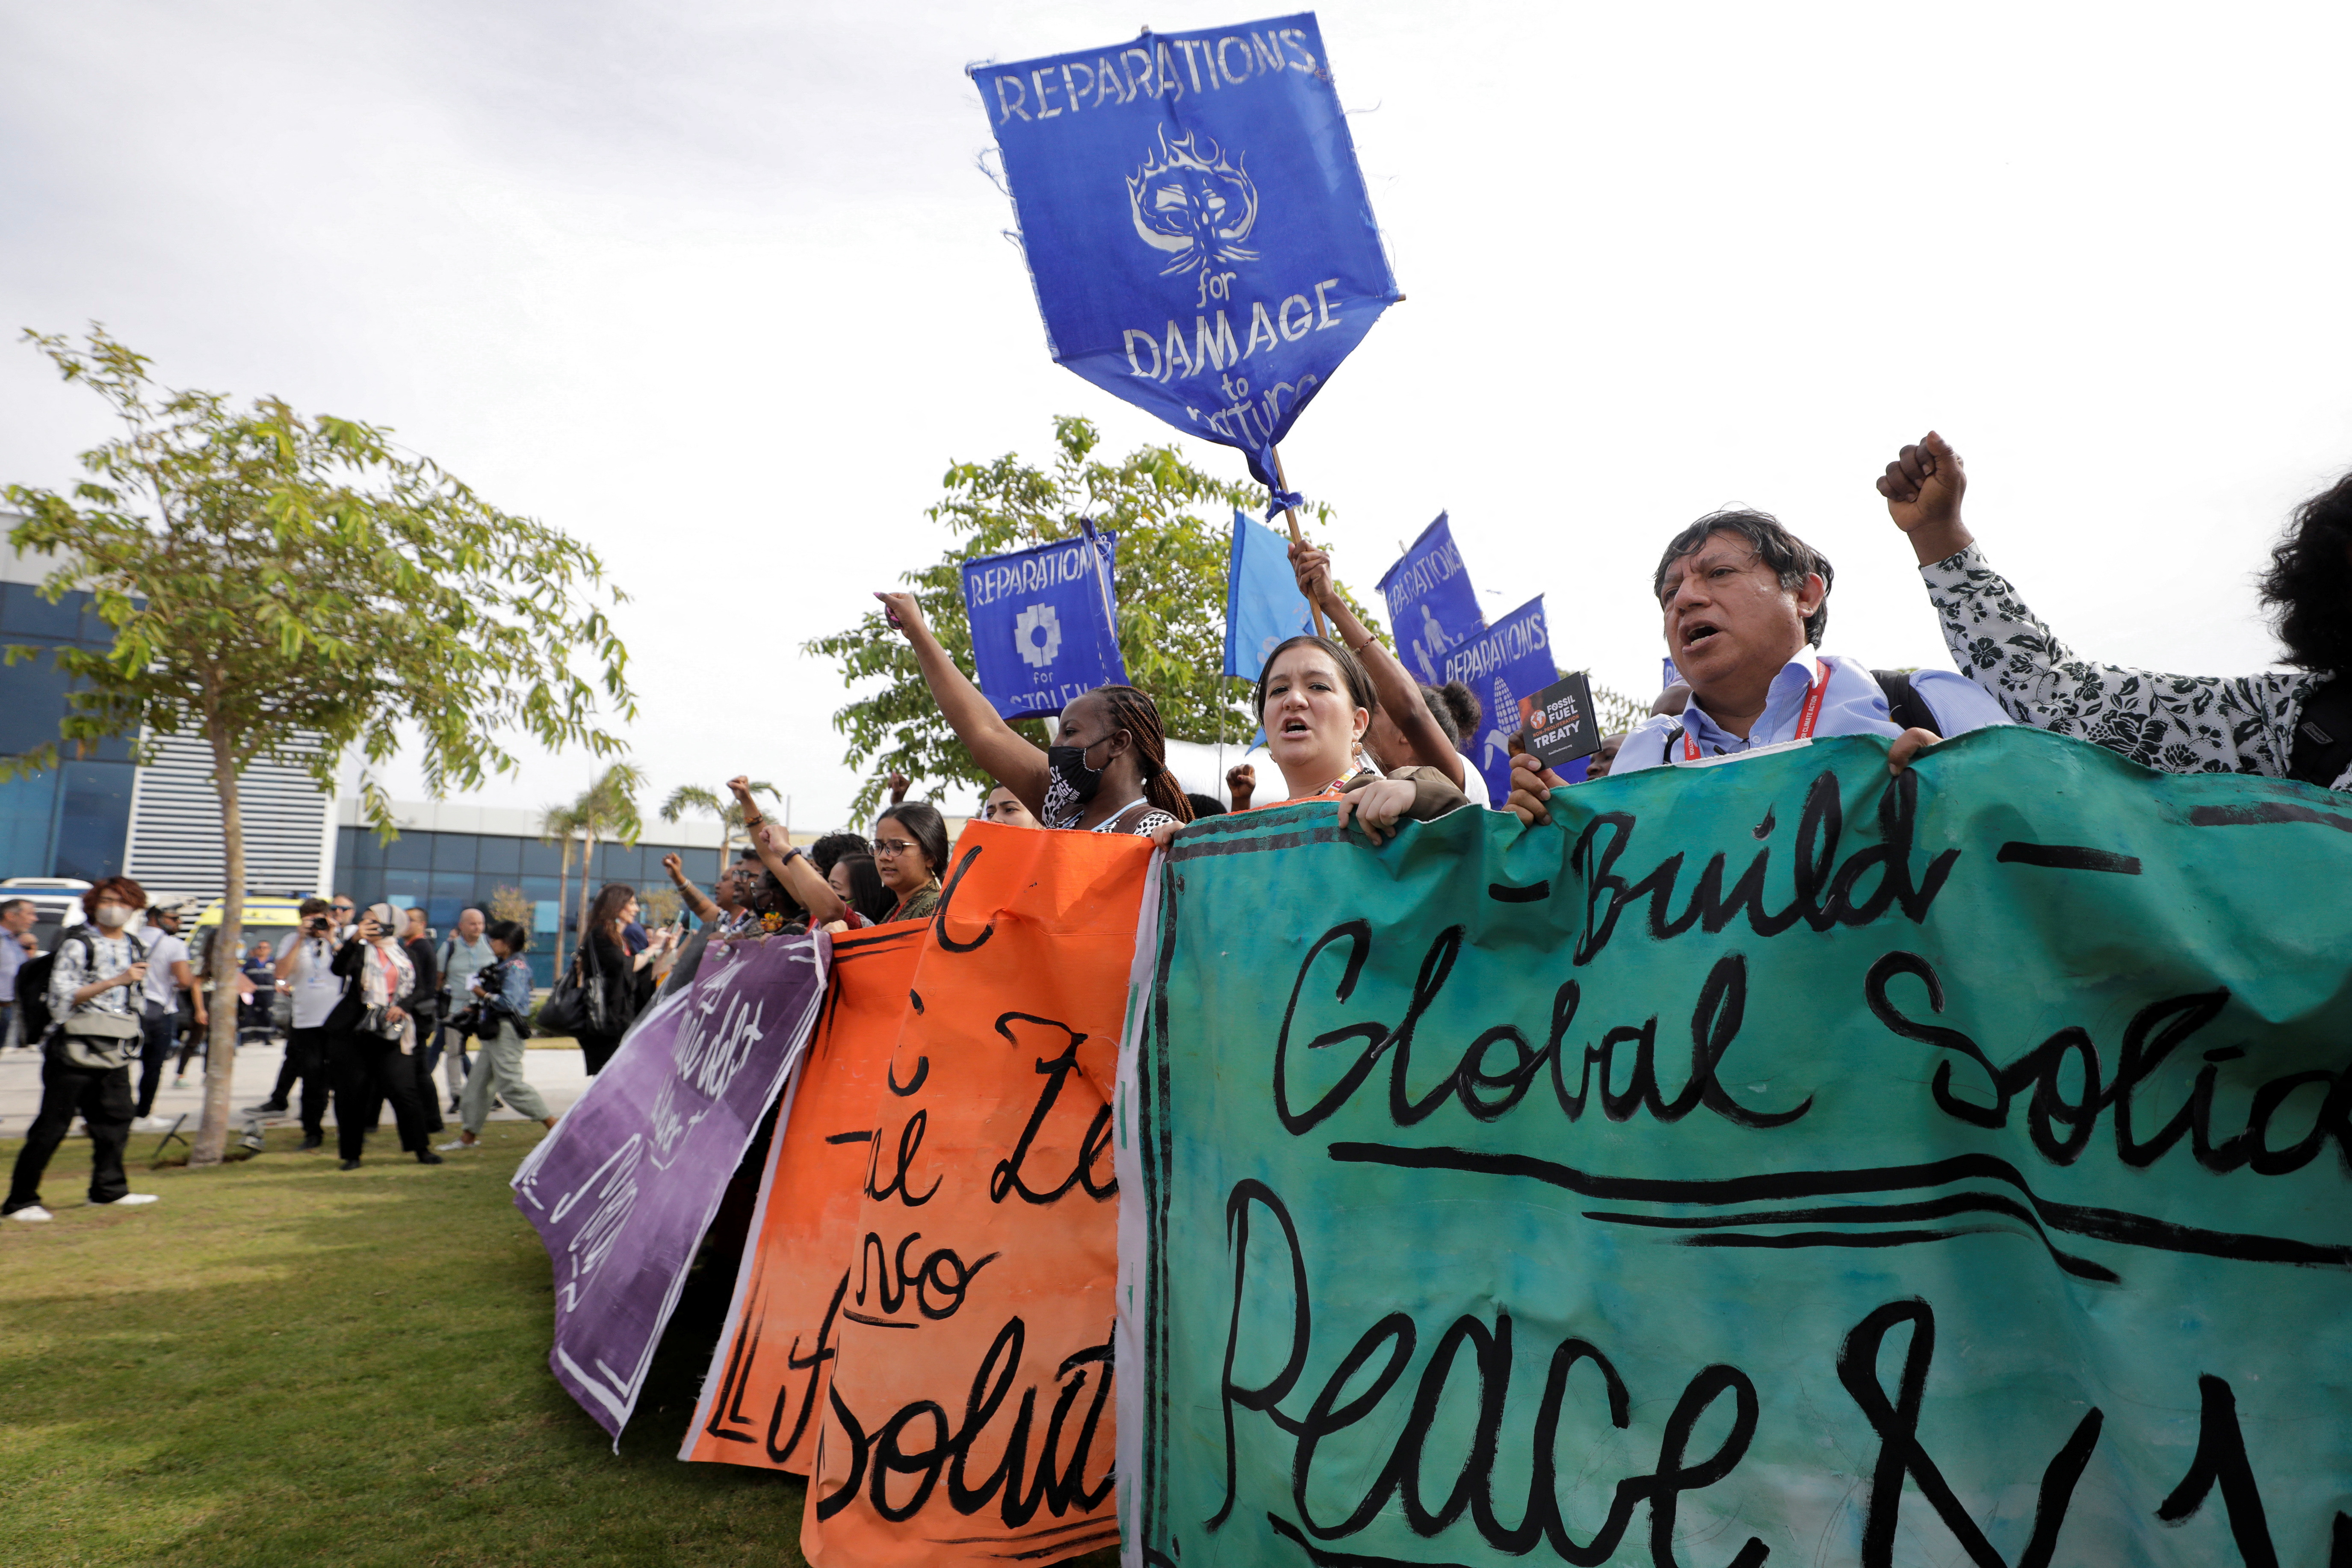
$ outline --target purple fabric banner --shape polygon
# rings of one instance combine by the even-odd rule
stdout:
[[[550,1363],[559,1383],[618,1441],[699,1244],[755,1131],[799,1058],[824,990],[830,939],[795,936],[709,944],[692,985],[661,999],[638,1020],[587,1092],[525,1162],[513,1179],[518,1205],[539,1231],[554,1267],[555,1323]]]

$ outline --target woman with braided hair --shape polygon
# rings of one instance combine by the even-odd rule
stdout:
[[[1055,744],[1042,750],[1012,729],[946,653],[910,594],[887,593],[876,595],[913,648],[934,700],[976,763],[1005,786],[1048,828],[1146,835],[1164,824],[1172,827],[1192,820],[1192,808],[1166,764],[1164,728],[1152,698],[1132,686],[1108,685],[1084,694],[1064,707]]]

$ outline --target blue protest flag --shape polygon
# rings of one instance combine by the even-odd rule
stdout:
[[[1058,714],[1069,701],[1100,685],[1128,681],[1118,644],[1111,586],[1115,562],[1115,536],[1087,524],[1079,536],[1028,550],[968,561],[961,566],[962,586],[973,647],[978,686],[1001,716],[1009,719]]]
[[[1260,673],[1265,660],[1284,639],[1313,630],[1310,608],[1299,591],[1287,554],[1287,540],[1235,510],[1230,553],[1223,674],[1255,679]]]
[[[1486,779],[1494,803],[1507,799],[1509,786],[1509,740],[1521,727],[1518,697],[1533,694],[1560,678],[1552,659],[1540,594],[1489,628],[1447,651],[1440,673],[1443,680],[1463,680],[1480,702],[1481,717],[1476,739],[1469,750],[1469,759]]]
[[[1448,516],[1442,512],[1379,581],[1402,661],[1423,684],[1440,685],[1448,678],[1442,674],[1448,653],[1486,630],[1486,625],[1458,550],[1451,537]]]
[[[1195,435],[1242,449],[1259,481],[1274,485],[1273,447],[1387,306],[1398,299],[1314,16],[1303,14],[1222,29],[1140,35],[1134,42],[1011,64],[970,67],[998,142],[1053,358],[1099,386]]]

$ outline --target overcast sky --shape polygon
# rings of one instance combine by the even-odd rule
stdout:
[[[1830,647],[1884,666],[1945,662],[1934,616],[1870,481],[1896,447],[1933,424],[1969,459],[1972,525],[2033,606],[2086,654],[2170,670],[2235,674],[2275,660],[2252,579],[2287,508],[2352,463],[2341,64],[2352,52],[2347,6],[1422,5],[1339,0],[1318,15],[1406,303],[1387,314],[1285,442],[1293,483],[1336,507],[1339,574],[1365,595],[1402,542],[1444,508],[1491,610],[1546,591],[1557,658],[1646,695],[1663,647],[1648,574],[1675,527],[1730,501],[1773,510],[1837,563]],[[845,697],[834,668],[798,653],[945,542],[922,514],[950,459],[1048,455],[1053,414],[1095,416],[1114,450],[1181,437],[1050,363],[1003,197],[974,164],[990,132],[962,68],[1273,14],[1235,5],[683,4],[0,4],[0,325],[69,331],[100,318],[172,380],[386,424],[496,501],[589,540],[635,598],[619,615],[643,708],[629,738],[657,790],[749,771],[792,791],[795,826],[837,825],[856,785],[827,718]],[[0,347],[0,480],[57,485],[105,427],[96,403],[14,344]],[[482,798],[528,807],[578,791],[589,761],[540,758]],[[1236,454],[1188,443],[1194,461],[1238,474]]]

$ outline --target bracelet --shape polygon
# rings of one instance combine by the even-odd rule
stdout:
[[[1360,642],[1347,646],[1352,653],[1360,654],[1377,639],[1373,634],[1368,632],[1366,637]]]
[[[800,847],[788,845],[778,858],[781,864],[789,865],[794,858],[803,857],[805,853]]]
[[[764,826],[765,820],[764,816],[751,816],[745,819],[742,825],[746,829],[751,829]]]

